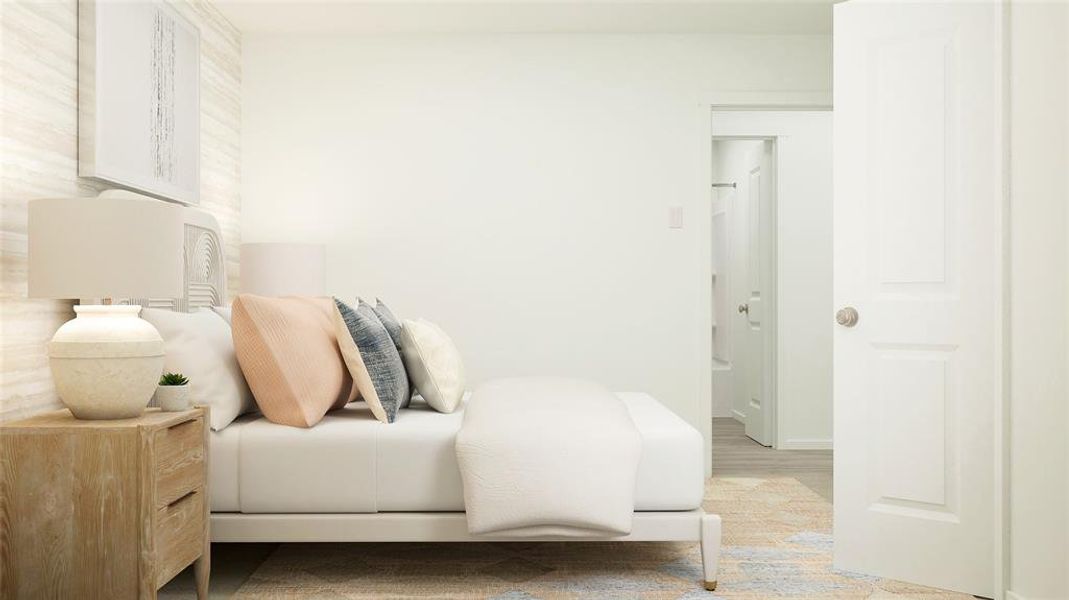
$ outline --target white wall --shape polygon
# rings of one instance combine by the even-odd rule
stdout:
[[[1010,456],[1009,588],[1016,598],[1031,600],[1069,599],[1069,368],[1069,288],[1069,246],[1067,242],[1069,210],[1069,4],[1014,2],[1010,5],[1011,65],[1011,162],[1010,247],[1011,259]]]
[[[826,90],[830,88],[830,38],[821,36],[610,35],[405,35],[316,37],[249,34],[244,40],[243,99],[243,235],[247,241],[327,241],[329,287],[340,296],[382,296],[401,317],[422,315],[439,323],[457,339],[473,383],[494,376],[553,373],[594,378],[614,389],[647,390],[697,426],[700,411],[698,350],[709,338],[699,327],[699,230],[693,221],[699,202],[707,202],[707,137],[697,116],[699,100],[715,90]],[[684,229],[668,229],[670,206],[683,206]]]
[[[827,111],[729,111],[714,114],[713,134],[727,136],[776,136],[776,259],[777,370],[776,446],[785,449],[831,448],[832,433],[832,216],[831,113]],[[714,172],[717,179],[738,182],[737,197],[746,198],[747,172],[746,155],[753,147],[753,141],[718,141]],[[747,271],[746,255],[747,221],[744,209],[731,216],[734,254],[729,276],[733,305],[746,302],[746,292],[740,284]],[[748,399],[742,389],[744,357],[735,351],[732,361],[733,384],[713,383],[716,390],[731,386],[735,414],[745,414]],[[735,344],[745,344],[741,319],[736,312],[728,325]],[[714,411],[723,411],[727,403],[714,401]],[[723,377],[725,372],[716,372],[716,377]]]

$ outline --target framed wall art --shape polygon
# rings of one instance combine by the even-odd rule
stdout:
[[[79,174],[166,199],[194,205],[199,203],[200,121],[199,92],[200,39],[198,30],[163,1],[121,2],[79,0]]]

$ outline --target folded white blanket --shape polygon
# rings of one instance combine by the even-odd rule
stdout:
[[[493,380],[482,385],[473,394],[466,409],[462,426],[456,437],[456,450],[464,488],[465,508],[470,533],[520,537],[625,535],[631,532],[635,484],[642,440],[625,405],[617,396],[598,384],[574,379],[540,377]]]

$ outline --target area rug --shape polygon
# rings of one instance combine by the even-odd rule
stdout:
[[[700,553],[697,543],[452,543],[282,544],[250,577],[234,597],[252,599],[488,598],[496,600],[568,599],[738,599],[793,598],[967,600],[968,596],[835,570],[831,563],[831,504],[793,478],[730,478],[716,478],[707,482],[704,508],[723,517],[723,545],[718,590],[709,593],[701,587]]]

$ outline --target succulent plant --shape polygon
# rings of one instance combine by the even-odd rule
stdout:
[[[166,373],[160,377],[159,386],[179,386],[188,384],[188,379],[180,373]]]

